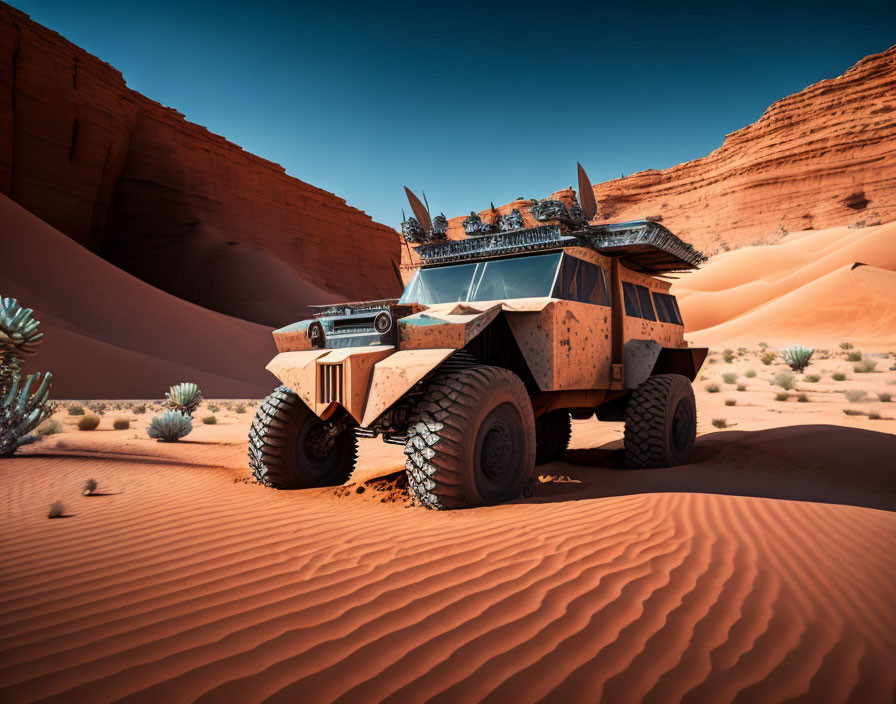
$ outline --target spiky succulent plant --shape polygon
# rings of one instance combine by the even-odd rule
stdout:
[[[149,437],[165,442],[175,442],[190,433],[192,429],[192,424],[191,417],[187,414],[178,410],[166,410],[162,415],[153,417],[147,429]]]
[[[814,349],[809,348],[799,345],[794,346],[781,350],[782,357],[792,370],[798,372],[802,372],[807,367],[814,352]]]
[[[171,387],[169,391],[165,394],[167,406],[171,409],[176,411],[180,411],[191,417],[193,413],[202,401],[202,395],[196,383],[181,383]]]
[[[48,402],[51,374],[29,374],[22,385],[19,360],[22,356],[34,354],[43,337],[39,329],[39,322],[32,317],[33,310],[24,308],[14,298],[0,297],[0,457],[12,455],[18,447],[34,441],[38,436],[31,433],[52,413],[54,406]]]

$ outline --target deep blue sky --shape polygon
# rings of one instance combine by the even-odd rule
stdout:
[[[770,103],[822,79],[838,75],[864,56],[896,44],[896,2],[889,0],[825,2],[678,3],[670,2],[563,3],[549,2],[476,3],[234,2],[66,0],[12,0],[11,4],[122,71],[128,85],[254,153],[283,165],[291,175],[333,192],[385,224],[397,227],[404,202],[402,185],[425,191],[434,210],[451,216],[524,197],[541,197],[575,181],[575,162],[582,161],[594,183],[649,168],[663,168],[707,154],[721,144],[725,135],[757,119]]]

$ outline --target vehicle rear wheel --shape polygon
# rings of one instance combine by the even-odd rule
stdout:
[[[567,448],[571,435],[571,422],[569,413],[565,411],[553,411],[540,416],[535,420],[536,436],[536,465],[543,465],[554,461],[560,458]]]
[[[357,456],[357,439],[351,427],[335,435],[327,433],[335,428],[333,424],[319,419],[290,388],[281,385],[260,404],[249,433],[249,463],[253,475],[260,483],[280,489],[293,489],[340,485],[351,477]]]
[[[677,374],[664,374],[650,377],[632,391],[625,412],[624,448],[626,467],[653,468],[674,466],[689,463],[692,457],[696,436],[696,406],[692,387],[688,378]]]
[[[427,387],[424,398],[418,404],[408,429],[406,447],[406,471],[411,492],[420,503],[432,509],[453,509],[495,504],[514,499],[521,494],[534,475],[535,457],[535,423],[528,393],[519,377],[505,369],[486,366],[474,366],[436,377]]]

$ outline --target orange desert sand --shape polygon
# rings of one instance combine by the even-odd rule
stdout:
[[[621,423],[575,422],[571,448],[561,461],[542,467],[533,498],[498,507],[443,513],[408,506],[393,477],[402,467],[401,448],[363,439],[360,467],[347,487],[289,492],[270,490],[247,480],[245,437],[254,409],[218,402],[217,425],[200,425],[180,444],[160,444],[145,437],[149,415],[108,407],[97,431],[80,432],[63,407],[56,414],[64,429],[1,463],[4,524],[0,562],[0,699],[5,702],[190,702],[548,701],[891,702],[896,688],[896,479],[896,403],[885,400],[896,388],[892,357],[877,356],[877,371],[857,374],[842,352],[821,353],[789,393],[769,383],[787,368],[779,360],[764,366],[756,348],[737,352],[729,364],[715,351],[696,382],[700,430],[694,464],[673,469],[628,471],[619,468]],[[47,521],[46,509],[56,499],[64,501],[68,518]],[[80,496],[81,485],[92,476],[102,495]],[[119,416],[133,420],[130,430],[110,429]],[[844,390],[865,391],[851,403]],[[205,401],[195,417],[211,413]]]

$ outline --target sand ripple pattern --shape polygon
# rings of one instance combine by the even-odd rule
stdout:
[[[7,702],[257,702],[475,702],[596,701],[619,702],[888,702],[896,691],[896,567],[893,560],[896,513],[855,506],[685,492],[638,494],[517,505],[443,514],[319,492],[277,492],[233,481],[235,468],[157,465],[118,459],[103,468],[118,494],[74,501],[74,518],[47,522],[34,509],[88,472],[91,459],[22,458],[3,463],[3,541],[0,559],[0,700]]]

